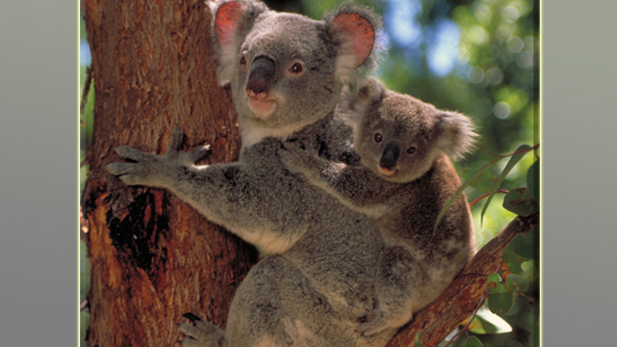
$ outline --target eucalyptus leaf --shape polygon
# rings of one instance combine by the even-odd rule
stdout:
[[[462,346],[465,347],[483,347],[483,345],[482,343],[477,337],[473,336],[469,336],[467,339],[466,343]]]
[[[523,270],[522,267],[522,263],[528,260],[523,260],[523,258],[511,253],[508,254],[504,253],[504,262],[508,268],[509,271],[513,274],[522,274]],[[510,255],[516,256],[511,258],[507,260],[506,261],[506,257]]]
[[[487,332],[483,324],[483,322],[480,318],[476,316],[469,325],[468,324],[467,330],[475,334],[487,334]]]
[[[537,259],[537,248],[538,244],[537,240],[539,227],[535,226],[527,233],[518,235],[506,248],[504,252],[504,259],[506,259],[506,255],[511,254],[511,253],[519,256],[526,260]]]
[[[503,206],[506,210],[510,211],[520,216],[526,217],[531,215],[539,210],[539,205],[530,193],[528,193],[528,189],[523,187],[512,190],[504,197]]]
[[[502,281],[501,276],[495,273],[494,273],[490,275],[489,275],[487,279],[488,293],[503,293],[507,292],[507,289],[505,285]]]
[[[530,167],[527,173],[527,187],[534,198],[538,203],[540,200],[540,185],[539,181],[540,179],[540,163],[537,159]]]
[[[497,314],[502,316],[506,314],[513,308],[515,300],[516,294],[513,290],[505,293],[494,293],[488,295],[488,306],[491,311]]]
[[[416,336],[415,337],[415,342],[414,347],[424,347],[424,345],[420,342],[420,338],[421,332],[417,332]]]

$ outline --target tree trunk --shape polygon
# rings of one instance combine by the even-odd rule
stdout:
[[[181,315],[189,310],[224,328],[228,308],[236,288],[257,258],[255,248],[208,222],[194,210],[166,191],[146,188],[129,188],[105,171],[105,165],[120,160],[113,150],[116,146],[127,145],[151,153],[162,153],[168,147],[173,129],[179,125],[186,131],[186,150],[209,143],[214,151],[207,163],[228,162],[236,159],[240,148],[239,133],[229,91],[216,86],[215,65],[209,32],[211,16],[203,1],[149,1],[143,0],[121,1],[81,0],[92,54],[92,75],[94,80],[95,100],[93,139],[86,158],[90,171],[83,197],[84,212],[89,224],[89,255],[92,281],[89,302],[91,313],[88,340],[90,346],[173,346],[180,336],[175,324],[182,320]]]

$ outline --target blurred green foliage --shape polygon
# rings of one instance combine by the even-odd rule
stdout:
[[[439,108],[459,111],[472,117],[479,136],[478,149],[456,165],[463,180],[501,155],[512,153],[522,145],[533,146],[539,143],[539,0],[356,0],[384,15],[384,30],[377,35],[385,50],[376,73],[389,88],[398,92],[412,95]],[[499,270],[492,278],[497,288],[488,294],[488,300],[463,334],[455,341],[445,341],[439,346],[483,346],[510,347],[539,345],[539,231],[537,227],[528,234],[519,236],[507,249],[504,260],[511,275]],[[528,198],[523,213],[539,201],[539,159],[537,149],[522,156],[499,185],[494,186],[511,157],[500,159],[464,191],[471,202],[498,188],[500,192],[493,195],[481,221],[481,212],[487,199],[483,199],[472,207],[479,248],[483,246],[522,211],[508,206],[512,199]],[[343,0],[265,0],[274,10],[301,13],[316,19],[322,18],[324,12],[335,8]],[[80,119],[81,161],[92,136],[94,91],[91,87]],[[81,262],[81,300],[88,290],[90,280],[86,246],[80,242]],[[82,346],[86,346],[84,338],[89,314],[87,309],[80,314]],[[86,78],[87,64],[82,62],[79,78],[83,88]],[[81,189],[87,174],[87,167],[81,167]],[[83,19],[80,26],[81,40],[87,39]],[[503,204],[506,191],[513,191]],[[491,314],[491,308],[500,315]]]

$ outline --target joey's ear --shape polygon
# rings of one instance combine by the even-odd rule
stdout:
[[[228,84],[233,74],[233,69],[238,63],[238,52],[240,44],[247,33],[252,27],[256,17],[269,9],[263,4],[255,1],[241,0],[235,1],[216,1],[209,4],[213,15],[212,24],[212,35],[215,45],[218,49],[219,67],[217,74],[218,83],[222,86]]]
[[[349,84],[354,84],[362,72],[362,68],[371,69],[375,63],[376,39],[376,32],[380,25],[379,17],[369,9],[348,3],[345,3],[334,12],[325,17],[326,30],[334,40],[338,47],[335,76],[339,81]]]
[[[343,109],[345,118],[352,124],[356,124],[360,122],[371,108],[375,104],[381,103],[385,95],[386,89],[384,85],[378,80],[372,77],[361,81],[361,82],[354,86],[350,86],[343,92],[341,105],[345,105]]]
[[[455,112],[444,111],[438,110],[437,116],[438,120],[436,125],[438,128],[438,137],[436,145],[452,159],[460,159],[464,154],[468,153],[475,142],[475,138],[477,135],[474,131],[473,125],[468,117],[462,114]]]

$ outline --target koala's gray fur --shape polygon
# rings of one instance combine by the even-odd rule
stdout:
[[[374,35],[380,21],[369,10],[349,4],[344,5],[320,22],[302,16],[270,11],[258,1],[220,1],[211,5],[214,23],[213,34],[218,45],[220,65],[218,75],[221,86],[229,83],[240,122],[243,145],[239,161],[225,164],[194,166],[207,150],[199,148],[189,153],[180,152],[183,136],[181,128],[175,131],[170,147],[164,155],[147,154],[128,147],[118,147],[116,153],[135,162],[109,164],[107,169],[127,184],[166,188],[194,207],[209,219],[258,247],[268,256],[253,267],[238,289],[230,307],[226,331],[198,319],[193,319],[195,325],[182,324],[180,330],[190,338],[182,341],[184,346],[337,346],[385,346],[395,332],[394,328],[371,337],[359,334],[354,319],[375,308],[374,271],[384,240],[375,220],[346,207],[335,198],[309,183],[299,174],[291,173],[282,163],[279,155],[285,141],[311,141],[319,144],[321,155],[326,159],[352,163],[360,160],[351,151],[352,129],[333,117],[344,84],[354,85],[362,72],[373,62]]]
[[[412,313],[421,309],[437,298],[475,253],[475,238],[470,211],[464,194],[458,197],[449,209],[434,232],[434,227],[438,214],[446,202],[461,185],[457,172],[446,155],[457,158],[470,149],[474,135],[470,121],[466,116],[453,112],[442,111],[417,99],[386,90],[378,81],[368,81],[359,91],[346,94],[339,110],[342,118],[346,118],[355,124],[354,148],[361,157],[362,166],[356,166],[324,160],[315,153],[314,144],[286,144],[288,151],[282,153],[284,163],[293,171],[303,173],[310,182],[330,193],[350,208],[376,218],[388,246],[380,254],[377,267],[376,282],[377,308],[366,316],[358,330],[368,335],[404,325],[412,318]]]

